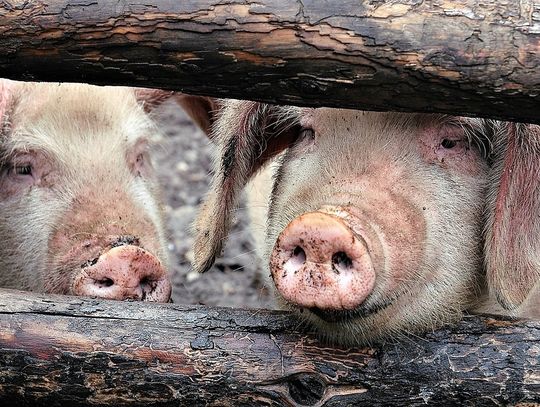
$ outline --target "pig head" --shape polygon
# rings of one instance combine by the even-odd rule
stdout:
[[[2,80],[0,84],[0,219],[0,286],[44,292],[89,296],[113,299],[131,299],[167,302],[170,297],[171,286],[167,273],[167,256],[158,188],[148,150],[152,137],[157,131],[147,113],[169,96],[165,92],[114,87],[100,87],[76,84],[18,83]]]
[[[220,149],[213,182],[196,223],[195,270],[205,271],[220,252],[239,193],[251,178],[268,180],[271,171],[274,185],[258,187],[267,196],[256,203],[267,202],[265,236],[254,240],[262,242],[259,251],[267,264],[281,304],[300,313],[330,339],[355,344],[395,337],[404,332],[423,332],[459,318],[464,311],[487,301],[486,288],[515,299],[518,306],[531,291],[538,278],[536,271],[523,271],[529,280],[513,285],[507,281],[512,271],[501,271],[498,266],[516,267],[505,256],[506,247],[493,235],[502,218],[513,219],[512,211],[495,211],[491,202],[487,211],[489,220],[485,222],[486,194],[500,197],[501,161],[502,150],[494,157],[490,155],[492,145],[503,144],[514,125],[466,118],[419,114],[381,113],[322,108],[318,109],[272,106],[248,101],[226,101],[217,116],[212,135]],[[503,252],[493,260],[489,259],[495,249]],[[488,273],[484,272],[484,258],[488,259]],[[484,256],[484,235],[488,254]]]

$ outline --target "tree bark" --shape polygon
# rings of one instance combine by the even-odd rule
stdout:
[[[322,344],[311,334],[298,330],[299,323],[288,312],[178,306],[171,304],[132,303],[47,295],[0,290],[0,401],[3,406],[108,405],[114,406],[179,405],[249,406],[258,405],[291,406],[295,405],[316,406],[370,405],[383,406],[468,405],[472,406],[521,405],[540,402],[540,322],[500,320],[489,317],[467,317],[457,326],[447,327],[423,337],[410,337],[398,344],[387,344],[379,347],[345,349]]]
[[[322,2],[318,0],[229,0],[225,2],[214,0],[150,0],[140,1],[92,0],[2,0],[0,7],[0,76],[24,80],[69,81],[165,88],[213,96],[259,100],[273,103],[344,107],[361,109],[413,111],[475,115],[528,122],[540,122],[540,6],[532,0],[501,1],[497,0],[436,0],[356,1]]]

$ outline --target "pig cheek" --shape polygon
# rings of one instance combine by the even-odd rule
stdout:
[[[456,173],[472,177],[476,177],[480,176],[484,173],[484,169],[481,163],[482,161],[479,153],[475,150],[470,148],[458,147],[457,151],[450,152],[443,148],[439,148],[436,152],[438,162],[443,169],[451,170]],[[429,163],[433,163],[436,161],[432,161]]]
[[[21,196],[30,191],[32,187],[36,184],[36,180],[31,176],[17,176],[13,174],[8,174],[7,170],[3,170],[0,176],[0,198],[2,202],[4,202]]]
[[[30,186],[26,185],[22,185],[18,183],[11,182],[3,176],[0,179],[0,200],[3,202],[7,201],[14,197],[22,194]]]
[[[89,238],[79,242],[80,237],[88,236],[84,233],[78,234],[68,226],[64,226],[67,219],[63,218],[58,223],[61,227],[53,233],[49,241],[49,249],[50,269],[44,279],[44,291],[49,293],[70,294],[73,281],[82,268],[84,262],[98,257],[101,250],[97,238]]]
[[[425,236],[425,224],[421,221],[414,221],[410,223],[402,220],[396,219],[396,222],[391,226],[389,231],[392,236],[389,240],[389,244],[391,247],[391,274],[388,280],[388,290],[391,292],[397,292],[409,283],[414,283],[415,278],[422,268],[422,261],[424,257],[423,236]],[[424,270],[427,273],[421,277],[424,282],[428,282],[432,277]]]
[[[70,294],[73,281],[86,263],[94,259],[98,258],[102,248],[99,244],[98,239],[91,239],[81,242],[74,242],[73,236],[69,236],[65,230],[60,230],[53,235],[49,244],[49,252],[52,260],[51,275],[45,278],[44,286],[45,292],[53,292],[61,294]]]
[[[424,263],[427,228],[424,211],[420,206],[398,193],[389,192],[378,198],[368,198],[371,203],[365,210],[362,218],[367,218],[372,228],[379,231],[381,244],[380,254],[377,249],[372,255],[379,266],[377,279],[378,291],[384,296],[401,293],[407,287],[418,282],[416,278]],[[425,269],[426,274],[421,276],[423,281],[429,280],[431,278]],[[354,213],[355,207],[350,211]]]

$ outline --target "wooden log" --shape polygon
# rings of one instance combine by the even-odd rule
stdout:
[[[346,107],[360,109],[412,111],[475,115],[528,122],[540,122],[540,5],[530,0],[501,1],[495,0],[420,1],[416,0],[372,1],[344,0],[338,2],[269,0],[248,1],[188,0],[184,1],[166,0],[126,1],[106,0],[3,0],[0,4],[0,77],[28,80],[69,81],[166,88],[213,96],[259,100],[272,103]]]
[[[447,327],[423,337],[410,337],[401,342],[374,348],[339,348],[322,344],[311,334],[297,330],[299,325],[286,311],[248,310],[110,301],[0,290],[0,404],[4,406],[107,405],[115,406],[180,405],[251,406],[255,405],[304,406],[372,405],[381,406],[469,405],[480,406],[507,405],[533,405],[540,402],[540,321],[513,321],[488,317],[467,317],[457,326]]]

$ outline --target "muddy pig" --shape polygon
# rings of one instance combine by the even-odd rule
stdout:
[[[101,87],[77,84],[25,83],[0,80],[0,240],[0,286],[44,292],[96,297],[121,300],[128,299],[165,302],[170,298],[171,286],[167,273],[167,254],[158,187],[150,159],[148,148],[156,129],[147,113],[169,96],[166,92],[115,87]]]
[[[523,142],[532,127],[468,118],[421,114],[384,113],[322,108],[316,109],[271,106],[248,101],[227,101],[223,106],[214,124],[212,137],[221,149],[212,185],[196,223],[195,270],[205,271],[220,252],[239,193],[251,177],[258,174],[249,187],[250,204],[259,227],[255,234],[261,256],[268,265],[281,304],[301,314],[327,338],[345,344],[358,344],[395,338],[404,333],[427,331],[460,318],[464,310],[478,307],[497,312],[503,310],[487,296],[488,288],[504,307],[518,309],[538,296],[538,267],[521,268],[508,257],[513,214],[505,197],[512,176],[504,166],[506,158],[514,155],[516,149],[499,147],[494,155],[493,145],[507,146],[509,133],[517,128]],[[523,227],[525,235],[513,243],[514,254],[528,243],[531,250],[536,243],[540,206],[533,198],[525,209],[519,199],[533,196],[536,190],[512,181],[512,203],[529,223]],[[512,273],[520,279],[514,282]]]

